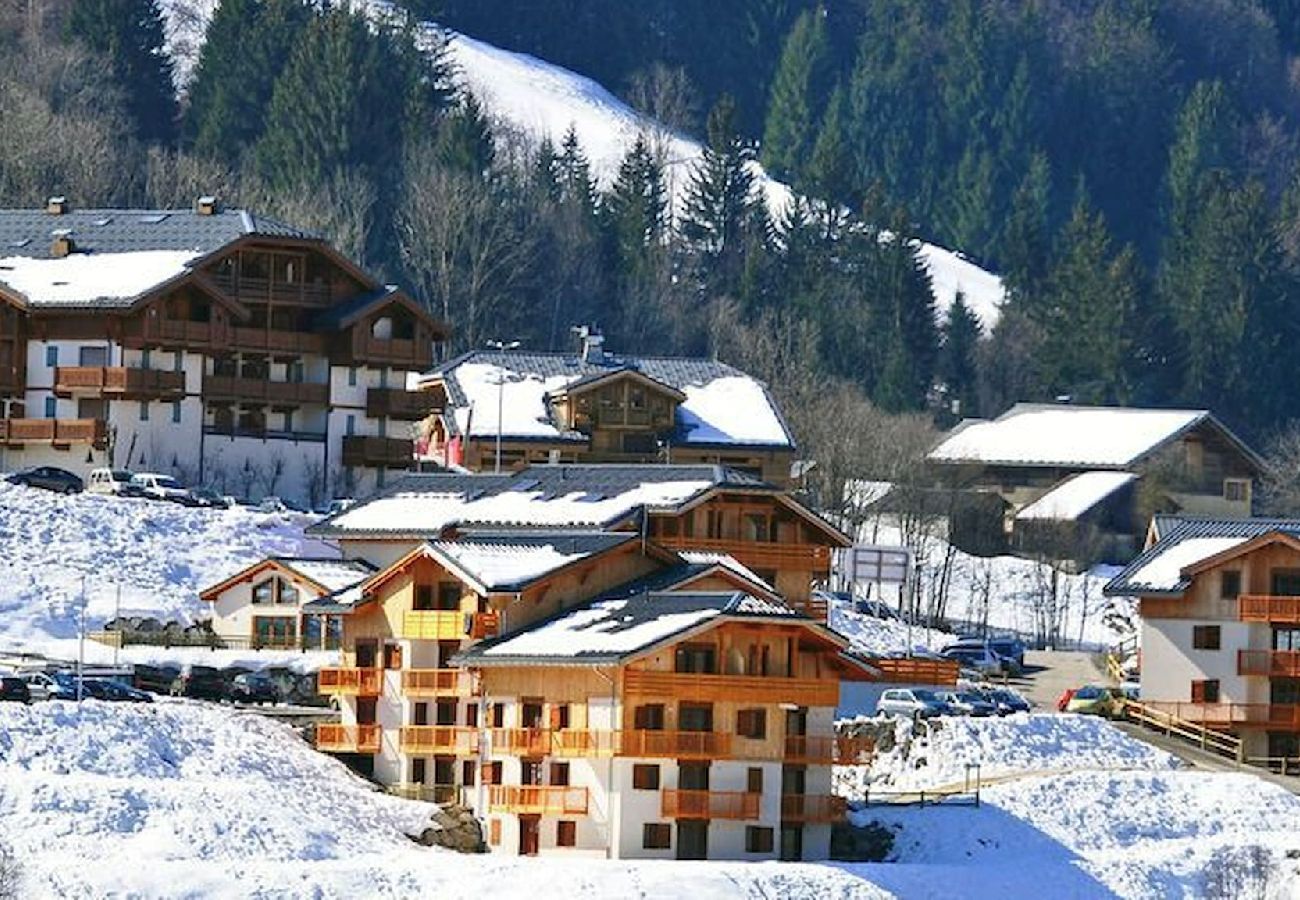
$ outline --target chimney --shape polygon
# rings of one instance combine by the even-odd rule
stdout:
[[[578,337],[581,342],[581,355],[584,362],[597,365],[604,363],[605,359],[603,348],[603,337],[595,326],[574,326],[573,331]]]
[[[67,229],[59,229],[51,233],[53,239],[50,250],[51,257],[56,258],[65,258],[76,250],[75,242],[72,237],[72,232]]]
[[[67,202],[65,196],[53,196],[48,198],[46,210],[47,214],[54,215],[64,215],[69,211]]]
[[[210,216],[215,214],[218,210],[218,202],[216,196],[207,195],[197,198],[195,205],[195,211],[197,215],[204,216]]]

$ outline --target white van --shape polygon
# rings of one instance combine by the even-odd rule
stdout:
[[[167,475],[156,473],[140,473],[133,476],[132,484],[142,491],[143,495],[151,499],[178,502],[187,505],[194,505],[189,491],[174,478]]]
[[[121,496],[140,496],[140,492],[137,486],[132,483],[133,473],[127,470],[103,468],[99,468],[91,471],[86,483],[86,491],[90,493],[106,494]]]

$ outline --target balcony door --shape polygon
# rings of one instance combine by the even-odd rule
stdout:
[[[678,714],[678,730],[685,732],[712,732],[714,728],[713,708],[712,704],[704,704],[684,702],[679,705]]]
[[[679,790],[689,790],[708,791],[710,784],[710,764],[706,762],[702,763],[696,762],[683,762],[679,764],[678,783]]]
[[[377,641],[373,640],[368,640],[356,641],[355,654],[356,667],[361,668],[375,668],[377,659],[378,651]]]
[[[1300,570],[1290,569],[1281,569],[1271,571],[1271,589],[1270,593],[1276,596],[1300,596]]]
[[[782,824],[781,829],[779,860],[784,861],[801,861],[803,857],[803,829],[801,825]]]
[[[109,365],[109,348],[105,346],[86,346],[79,348],[79,365],[85,367],[104,367]]]
[[[708,858],[708,820],[680,819],[677,823],[677,859],[684,860],[704,860]]]
[[[803,736],[807,734],[807,710],[803,708],[786,711],[786,734],[789,736]]]

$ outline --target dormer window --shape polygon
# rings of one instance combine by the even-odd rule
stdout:
[[[252,602],[256,605],[297,605],[299,601],[299,590],[290,582],[278,577],[272,577],[254,585],[252,591]]]

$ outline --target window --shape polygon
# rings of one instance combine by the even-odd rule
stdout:
[[[543,704],[541,699],[535,700],[524,700],[520,705],[520,722],[522,728],[537,729],[543,727]]]
[[[254,639],[256,647],[289,647],[296,643],[296,619],[291,617],[254,617],[253,622]]]
[[[643,849],[671,849],[671,825],[666,823],[646,823],[643,828]]]
[[[1193,703],[1216,704],[1220,701],[1220,684],[1218,680],[1204,680],[1202,681],[1192,681],[1191,686],[1191,699]]]
[[[383,668],[388,669],[402,669],[402,648],[400,644],[392,643],[386,643],[383,647]]]
[[[551,765],[549,784],[553,786],[564,786],[566,787],[570,785],[570,764],[567,762],[553,762]]]
[[[557,822],[556,835],[556,847],[572,847],[576,846],[576,822],[572,820],[561,820]]]
[[[766,710],[759,708],[754,709],[743,709],[738,711],[736,730],[737,734],[743,737],[751,739],[763,739],[766,735]]]
[[[435,724],[441,726],[451,726],[456,724],[456,720],[458,703],[455,699],[447,698],[440,698],[435,701]]]
[[[149,420],[149,405],[147,401],[141,401],[139,407],[139,421],[146,422]]]
[[[179,373],[183,371],[184,363],[184,356],[182,351],[179,350],[174,353],[174,371]]]
[[[571,714],[570,705],[566,703],[564,704],[551,704],[549,711],[550,728],[554,730],[564,730],[569,728],[571,723]]]
[[[141,351],[141,368],[146,370],[151,368],[151,349],[146,348]]]
[[[491,819],[489,825],[489,843],[494,846],[500,846],[502,839],[502,825],[500,819]]]
[[[172,421],[175,425],[181,423],[182,419],[182,405],[181,401],[174,401],[172,404]]]
[[[346,416],[345,425],[345,434],[348,436],[352,436],[355,432],[355,415],[350,414]]]
[[[433,593],[433,589],[432,585],[421,585],[417,584],[414,589],[413,609],[419,611],[434,610]]]
[[[428,708],[429,706],[427,702],[415,702],[413,709],[413,720],[412,724],[418,726],[425,726],[429,724],[428,718]]]
[[[1241,572],[1238,570],[1226,570],[1220,573],[1220,597],[1224,599],[1231,599],[1235,600],[1241,592]]]
[[[255,585],[252,592],[252,602],[255,604],[270,604],[274,602],[274,579],[268,579]]]
[[[475,786],[476,770],[476,763],[472,760],[464,760],[462,763],[462,785],[470,787]]]
[[[411,781],[416,784],[425,784],[427,780],[427,761],[422,758],[417,758],[412,760],[411,771]]]
[[[1275,627],[1272,632],[1272,650],[1300,651],[1300,628],[1291,627],[1287,628]]]
[[[1193,626],[1193,648],[1201,650],[1219,650],[1221,646],[1221,627],[1216,625],[1210,626]]]
[[[56,401],[54,397],[47,397],[44,402],[45,416],[48,419],[52,419],[56,417]]]
[[[722,517],[722,512],[718,510],[708,510],[706,514],[706,537],[713,539],[719,539],[723,537]]]
[[[470,727],[477,727],[479,723],[479,707],[477,703],[471,702],[466,707],[466,725]]]
[[[52,368],[58,366],[58,346],[47,346],[45,354],[45,365]]]
[[[636,707],[634,711],[634,727],[639,730],[663,730],[665,721],[665,708],[663,704],[649,704]]]
[[[682,790],[693,790],[706,791],[710,789],[710,763],[696,763],[680,762],[678,772],[678,787]]]
[[[716,650],[713,644],[684,644],[677,648],[675,654],[675,671],[681,673],[716,673]]]
[[[496,761],[483,764],[481,768],[482,779],[483,785],[497,785],[502,783],[503,765],[502,761]]]
[[[505,709],[503,703],[497,702],[491,705],[491,727],[498,728],[504,727],[504,715]]]
[[[440,582],[438,588],[438,610],[453,611],[459,609],[462,592],[462,585],[458,582],[453,581],[449,582]]]
[[[355,367],[350,367],[348,370],[348,376],[347,380],[348,386],[353,387],[357,386],[357,371]]]
[[[689,731],[708,732],[713,730],[713,709],[711,704],[680,703],[678,711],[678,730],[683,731]]]
[[[541,760],[529,759],[523,759],[520,764],[521,772],[520,781],[522,785],[535,786],[540,786],[542,783],[542,765]]]
[[[660,786],[660,766],[650,764],[635,764],[633,768],[633,788],[639,790],[658,790]]]
[[[770,827],[746,826],[746,853],[769,853],[773,851],[774,845],[774,829]]]
[[[1247,479],[1232,478],[1223,480],[1223,497],[1226,501],[1244,503],[1249,501],[1250,495],[1250,486],[1251,482]]]
[[[761,794],[763,791],[763,771],[761,767],[749,767],[747,770],[747,787],[746,789],[748,793]]]
[[[281,604],[285,604],[296,605],[299,600],[299,594],[298,590],[292,583],[282,580],[277,580],[278,593],[277,602]]]

